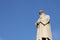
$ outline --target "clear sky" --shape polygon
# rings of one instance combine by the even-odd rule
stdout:
[[[60,0],[0,0],[0,40],[36,40],[36,28],[35,23],[39,17],[39,13],[38,15],[39,10],[41,10],[41,9],[45,11],[46,14],[50,15],[51,19],[50,21],[51,23],[51,27],[53,36],[53,40],[60,40]]]

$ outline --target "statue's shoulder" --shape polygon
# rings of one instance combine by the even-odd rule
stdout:
[[[46,18],[50,19],[50,16],[48,15],[46,15]]]
[[[46,15],[46,17],[51,17],[48,15]]]

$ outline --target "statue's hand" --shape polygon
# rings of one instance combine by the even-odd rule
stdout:
[[[35,23],[36,27],[38,28],[39,23]]]

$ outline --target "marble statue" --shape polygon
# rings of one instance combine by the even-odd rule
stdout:
[[[36,23],[35,24],[37,28],[37,35],[36,40],[52,40],[52,36],[50,23],[50,16],[46,14],[45,14],[43,10],[40,10],[39,14],[40,16]]]

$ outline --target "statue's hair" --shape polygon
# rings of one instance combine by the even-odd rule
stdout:
[[[39,11],[39,15],[41,15],[41,13],[45,13],[43,12],[45,11],[41,10]]]

